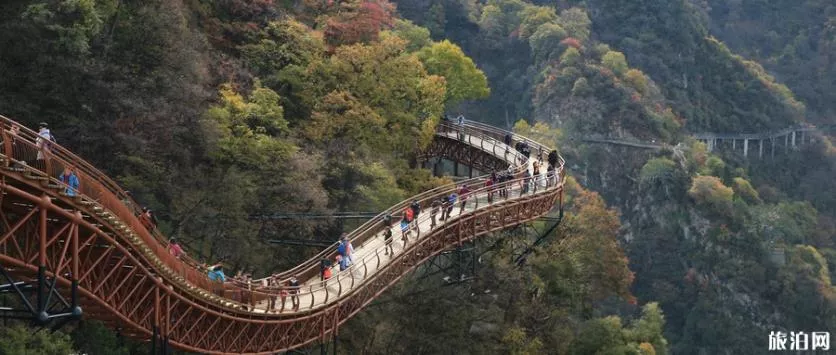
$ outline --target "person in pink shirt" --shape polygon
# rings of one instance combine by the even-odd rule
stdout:
[[[169,248],[169,252],[175,257],[179,259],[182,256],[186,254],[178,243],[175,238],[171,238],[170,241]]]

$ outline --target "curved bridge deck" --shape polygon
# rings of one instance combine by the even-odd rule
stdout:
[[[298,347],[325,337],[424,260],[464,241],[546,215],[562,197],[563,161],[560,157],[554,178],[547,178],[545,161],[539,179],[523,179],[523,173],[552,149],[501,129],[481,124],[441,125],[424,159],[434,156],[456,160],[484,171],[499,170],[513,172],[515,179],[485,188],[485,176],[456,183],[472,188],[464,208],[457,202],[450,218],[431,228],[430,202],[457,191],[457,185],[446,185],[414,196],[388,209],[349,234],[355,249],[352,266],[342,272],[336,267],[332,278],[320,282],[320,259],[335,259],[336,244],[309,260],[277,275],[283,284],[293,275],[303,283],[297,288],[267,285],[266,279],[247,284],[211,282],[197,260],[173,258],[167,251],[166,238],[154,230],[145,229],[137,217],[136,205],[118,185],[87,162],[61,147],[38,145],[37,134],[0,115],[2,144],[0,194],[0,270],[18,279],[41,283],[40,291],[30,296],[28,306],[47,315],[62,303],[81,306],[85,315],[122,329],[130,337],[164,341],[184,350],[211,353],[271,353]],[[395,222],[414,199],[424,207],[406,243],[401,240],[399,225],[384,225],[383,216],[391,213]],[[75,167],[80,183],[78,190],[71,190],[57,179],[64,167]],[[509,137],[513,143],[524,141],[533,149],[530,159],[502,142]],[[394,253],[386,256],[383,231],[391,227]],[[298,306],[294,308],[292,296],[297,296]]]

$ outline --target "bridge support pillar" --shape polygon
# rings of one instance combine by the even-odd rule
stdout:
[[[733,151],[736,150],[736,140],[738,139],[732,139],[733,147],[732,146],[733,150],[732,148]]]
[[[792,146],[795,147],[796,145],[796,133],[794,130],[792,133]]]
[[[456,161],[454,161],[454,171],[453,175],[457,177],[459,176],[459,163]]]
[[[744,150],[743,148],[744,153],[744,157],[747,157],[748,153],[748,145],[749,139],[744,139]]]
[[[764,139],[760,139],[759,142],[759,159],[762,159],[763,157],[763,143]]]

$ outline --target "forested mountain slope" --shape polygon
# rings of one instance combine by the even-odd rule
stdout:
[[[558,0],[553,2],[512,0],[289,1],[201,0],[13,0],[0,2],[0,113],[31,125],[47,120],[59,141],[102,168],[158,213],[164,233],[177,237],[209,263],[223,258],[231,268],[262,272],[290,266],[315,252],[310,249],[265,247],[266,236],[332,241],[347,226],[339,222],[291,221],[266,226],[247,217],[254,214],[286,212],[378,211],[405,197],[446,182],[417,167],[416,154],[445,112],[509,127],[562,150],[570,170],[566,216],[554,237],[537,249],[522,268],[512,263],[513,246],[500,243],[486,255],[473,283],[421,292],[438,279],[409,279],[341,329],[340,347],[351,353],[490,353],[761,354],[770,330],[826,331],[836,325],[836,295],[829,275],[836,269],[836,184],[836,152],[827,138],[760,162],[719,151],[712,153],[688,136],[697,131],[749,133],[786,127],[800,122],[833,123],[833,5],[825,1]],[[71,330],[74,336],[49,338],[9,326],[0,339],[0,350],[12,352],[27,346],[49,346],[91,353],[145,352],[121,343],[113,333],[86,322]],[[583,143],[588,136],[670,144],[673,148],[656,151]]]
[[[761,63],[790,88],[808,107],[808,118],[815,123],[834,124],[836,95],[836,5],[831,1],[742,1],[712,0],[698,3],[697,8],[707,20],[711,32],[721,39],[737,52]]]
[[[827,4],[811,2],[604,0],[540,2],[493,0],[485,2],[401,0],[397,4],[406,17],[435,30],[434,36],[456,38],[486,73],[492,85],[491,109],[463,105],[462,111],[500,123],[515,115],[552,125],[574,173],[583,184],[597,191],[621,211],[621,237],[636,276],[633,289],[641,304],[645,299],[659,300],[667,318],[665,333],[674,353],[713,353],[760,354],[766,349],[765,336],[772,330],[826,330],[834,324],[834,291],[829,275],[835,264],[833,247],[836,192],[828,177],[836,173],[836,152],[826,137],[817,137],[817,142],[773,159],[758,161],[719,151],[709,155],[704,146],[687,138],[693,132],[751,133],[778,129],[807,120],[825,123],[833,103],[823,103],[827,90],[797,94],[789,89],[801,84],[822,87],[829,79],[828,21],[832,15]],[[682,144],[672,150],[655,151],[582,143],[586,136]],[[789,50],[807,50],[804,55],[779,57],[808,65],[779,66],[760,46],[788,41],[788,35],[796,38]],[[752,40],[734,42],[731,50],[722,40],[738,36]],[[770,36],[771,42],[755,40],[765,34]],[[786,82],[787,73],[799,73]]]
[[[457,36],[431,38],[430,30],[401,19],[394,5],[386,1],[306,1],[292,2],[233,0],[16,0],[0,2],[0,113],[31,126],[45,120],[58,142],[94,163],[131,191],[135,198],[155,211],[164,234],[179,238],[190,253],[207,262],[224,261],[231,272],[241,270],[259,275],[291,266],[317,252],[309,248],[269,247],[264,239],[284,237],[333,241],[348,225],[332,221],[290,221],[265,225],[249,216],[279,212],[324,213],[335,211],[378,211],[411,195],[449,181],[417,167],[417,152],[429,142],[442,114],[461,104],[490,108],[493,101],[471,101],[486,98],[495,87],[473,60],[458,46]],[[638,305],[629,288],[633,278],[623,249],[617,242],[618,216],[599,195],[570,182],[562,243],[548,244],[522,268],[508,266],[509,251],[501,247],[486,262],[484,285],[494,291],[477,302],[441,302],[442,292],[419,300],[425,303],[398,302],[395,312],[371,310],[345,327],[340,346],[373,353],[448,352],[587,352],[600,347],[635,352],[666,353],[662,312],[654,302]],[[127,343],[115,333],[88,321],[64,329],[72,335],[37,333],[15,326],[3,327],[0,353],[18,353],[23,349],[53,353],[145,353],[146,345]],[[481,342],[457,340],[481,320],[493,324]],[[521,121],[519,128],[554,145],[557,133],[541,125],[531,127]],[[448,317],[439,306],[459,309],[461,317]],[[611,339],[605,344],[590,335],[604,331]],[[424,325],[422,332],[404,340],[418,322]],[[402,323],[402,313],[426,313]],[[506,119],[514,123],[523,116],[509,111]],[[544,44],[543,51],[558,51],[557,45]],[[412,280],[401,286],[406,290],[421,282]],[[430,301],[437,313],[424,312]]]

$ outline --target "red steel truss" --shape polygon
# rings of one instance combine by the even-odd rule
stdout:
[[[53,293],[41,289],[27,300],[43,309],[50,308],[52,293],[77,301],[84,315],[99,320],[133,338],[165,342],[183,350],[207,353],[272,353],[302,346],[337,333],[338,327],[406,274],[429,258],[462,242],[543,216],[557,203],[562,203],[562,158],[555,181],[535,193],[517,193],[521,179],[506,183],[512,193],[505,199],[496,198],[490,203],[478,197],[494,191],[477,187],[473,193],[475,206],[412,242],[394,257],[382,263],[380,253],[372,251],[356,264],[364,277],[346,287],[338,280],[339,291],[315,291],[312,285],[301,309],[272,313],[256,310],[259,301],[276,296],[278,291],[267,288],[259,290],[231,285],[221,288],[208,280],[196,261],[175,259],[168,254],[164,237],[143,227],[136,217],[135,203],[111,180],[88,163],[57,145],[47,147],[37,142],[36,133],[20,127],[18,133],[11,129],[17,123],[0,116],[2,142],[0,160],[0,267],[7,274],[22,281],[55,280],[55,284],[45,283]],[[502,170],[526,160],[500,142],[509,133],[489,126],[469,124],[461,126],[443,125],[425,157],[438,156],[468,164],[484,171]],[[382,214],[403,210],[414,198],[427,207],[429,201],[453,192],[456,186],[445,186],[421,194],[396,205],[351,233],[353,244],[360,245],[382,233]],[[333,245],[311,260],[283,273],[283,277],[296,274],[303,280],[316,277],[318,259],[335,255]],[[78,190],[71,190],[55,178],[67,166],[74,167],[81,183]],[[482,186],[483,178],[475,178],[464,182]],[[512,136],[515,141],[527,140],[523,137]],[[527,167],[514,168],[518,173]]]

